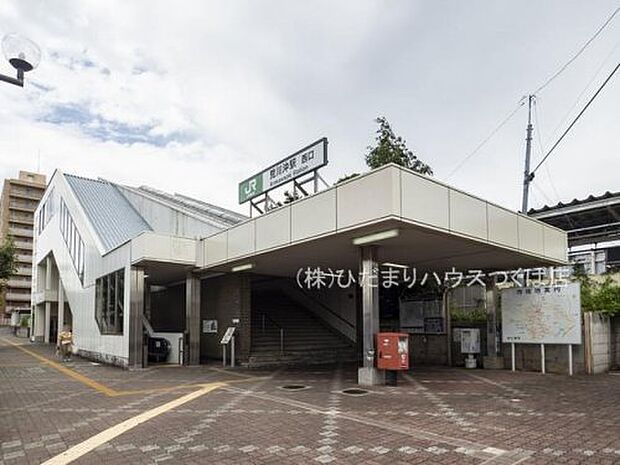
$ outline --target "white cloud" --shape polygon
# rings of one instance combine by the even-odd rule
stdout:
[[[45,53],[40,67],[28,76],[25,90],[0,86],[0,176],[14,175],[18,168],[35,168],[40,150],[41,168],[51,174],[54,168],[89,176],[101,176],[135,185],[143,183],[235,207],[237,181],[324,134],[330,139],[330,163],[325,176],[333,181],[346,172],[363,170],[363,153],[373,137],[373,117],[384,113],[441,178],[491,130],[522,94],[542,81],[582,44],[614,7],[612,0],[587,6],[556,1],[541,5],[535,18],[522,16],[521,6],[483,2],[436,4],[417,2],[269,2],[63,1],[5,0],[0,3],[0,34],[18,31],[40,43]],[[553,186],[545,170],[538,173],[534,195],[539,204],[557,200],[553,185],[563,200],[618,188],[618,120],[616,107],[620,86],[610,86],[549,163]],[[523,111],[450,181],[458,186],[513,208],[519,205],[525,116]],[[540,123],[547,148],[553,140],[549,134],[614,45],[612,39],[620,29],[616,23],[540,98]],[[550,21],[558,21],[558,28],[549,28]]]

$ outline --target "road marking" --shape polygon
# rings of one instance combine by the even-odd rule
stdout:
[[[226,383],[218,382],[205,385],[200,389],[171,401],[131,418],[111,427],[72,447],[60,454],[44,462],[42,465],[65,465],[70,463],[90,452],[96,448],[108,442],[141,424],[184,404],[192,401],[212,391],[221,387],[226,386]]]
[[[104,394],[110,396],[115,396],[116,391],[104,385],[85,376],[43,356],[20,345],[9,340],[3,338],[3,341],[20,350],[30,355],[38,360],[83,384]]]
[[[152,388],[140,390],[117,390],[109,387],[63,365],[26,348],[21,345],[6,339],[2,338],[2,341],[26,353],[47,365],[59,371],[69,377],[109,397],[116,397],[143,394],[166,392],[205,386],[204,383],[183,384],[158,388]],[[243,374],[236,374],[244,378],[240,380],[227,380],[226,383],[235,383],[259,380],[263,378]],[[236,373],[226,371],[213,368],[211,370],[232,374]]]

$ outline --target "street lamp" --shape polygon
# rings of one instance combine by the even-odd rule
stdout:
[[[23,87],[24,81],[24,73],[32,70],[38,66],[41,58],[41,50],[35,43],[28,39],[15,34],[8,34],[2,40],[2,49],[5,56],[8,61],[17,71],[17,77],[15,78],[0,74],[0,80],[12,84]]]

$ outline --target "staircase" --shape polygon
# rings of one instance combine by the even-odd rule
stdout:
[[[249,366],[318,364],[357,360],[354,343],[338,333],[299,304],[277,290],[254,291],[252,298],[252,342]]]

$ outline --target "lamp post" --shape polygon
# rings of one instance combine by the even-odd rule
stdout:
[[[24,83],[24,73],[31,71],[38,66],[41,56],[41,52],[39,47],[35,43],[28,39],[15,34],[8,34],[2,40],[2,49],[5,56],[8,61],[17,70],[17,77],[15,78],[6,75],[0,74],[0,80],[18,86],[23,87]]]

